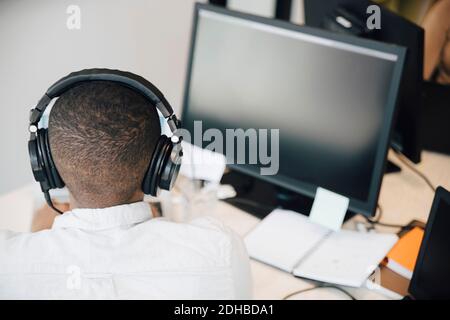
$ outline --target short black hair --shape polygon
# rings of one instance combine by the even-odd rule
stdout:
[[[61,95],[54,105],[50,113],[48,127],[50,147],[55,164],[61,176],[76,202],[84,207],[106,207],[126,203],[140,188],[161,131],[158,114],[151,102],[138,92],[117,83],[104,81],[93,81],[84,83],[73,88]]]

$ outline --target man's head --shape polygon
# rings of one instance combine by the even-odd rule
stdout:
[[[112,206],[127,203],[138,197],[142,197],[141,184],[161,132],[158,115],[155,107],[145,98],[140,94],[126,87],[111,82],[97,81],[83,84],[71,89],[62,95],[55,103],[50,113],[48,129],[50,146],[54,162],[60,174],[76,203],[80,207],[99,208]]]

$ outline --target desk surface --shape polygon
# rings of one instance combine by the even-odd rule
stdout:
[[[429,188],[422,178],[402,163],[393,152],[389,152],[388,158],[402,168],[402,172],[385,175],[380,194],[379,203],[383,210],[382,222],[396,224],[406,224],[415,219],[423,221],[427,220],[434,195],[433,191]],[[255,299],[281,299],[292,292],[308,288],[313,286],[312,282],[294,277],[289,274],[259,262],[251,260],[252,272]],[[440,185],[450,191],[450,156],[429,152],[423,152],[422,162],[414,167],[427,176],[434,186]],[[219,201],[214,211],[214,215],[223,221],[242,236],[249,232],[258,223],[259,219],[230,205]],[[292,299],[349,299],[346,295],[334,289],[318,289],[292,297]],[[358,299],[386,299],[386,297],[376,292],[366,289],[344,288]],[[363,221],[362,217],[356,217],[346,223],[353,224],[358,221]],[[379,227],[380,230],[396,232],[397,229]]]
[[[394,154],[390,153],[388,158],[402,168],[402,172],[386,175],[383,180],[379,202],[383,209],[382,221],[387,223],[406,224],[414,219],[426,221],[430,209],[434,194],[431,190],[419,176],[403,164]],[[254,299],[280,299],[292,292],[314,286],[312,282],[294,277],[287,273],[256,261],[251,261],[254,292]],[[0,229],[10,229],[18,231],[25,231],[29,230],[33,209],[36,205],[36,189],[30,186],[26,186],[0,197]],[[415,167],[427,176],[435,186],[440,185],[450,190],[450,156],[427,152],[423,152],[422,162]],[[223,202],[217,202],[211,214],[219,219],[243,236],[249,232],[258,223],[259,219],[230,205]],[[346,295],[334,289],[324,288],[303,293],[292,297],[292,299],[349,299]],[[344,288],[358,299],[386,299],[386,297],[376,292],[366,289]],[[362,218],[357,217],[347,222],[350,226]]]

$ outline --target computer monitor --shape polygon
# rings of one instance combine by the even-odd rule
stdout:
[[[196,4],[182,116],[182,126],[195,136],[195,120],[202,120],[202,131],[214,128],[224,133],[228,128],[257,129],[279,129],[279,169],[276,175],[261,175],[261,164],[246,164],[230,163],[231,168],[309,197],[314,197],[318,186],[348,197],[350,211],[372,215],[375,211],[386,158],[405,52],[404,48],[358,38],[340,35],[313,28],[295,25],[290,23],[231,11],[215,6]],[[204,148],[207,142],[194,143]]]
[[[381,29],[368,30],[366,23],[368,16],[367,7],[376,3],[366,0],[304,0],[305,25],[343,33],[352,34],[402,46],[407,47],[403,79],[400,91],[398,118],[394,128],[392,147],[406,156],[412,161],[416,163],[420,162],[422,146],[421,139],[421,124],[423,68],[424,42],[424,30],[419,26],[381,6],[380,14]],[[346,28],[339,24],[342,18],[352,21],[352,28]]]
[[[411,296],[415,299],[450,299],[450,197],[450,193],[440,186],[436,192],[426,227],[420,250],[408,291]]]

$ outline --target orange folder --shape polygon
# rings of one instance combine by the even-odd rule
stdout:
[[[408,279],[411,279],[415,264],[417,259],[421,244],[424,233],[424,230],[418,227],[415,227],[404,235],[398,241],[387,255],[387,261],[386,266],[397,273]]]

